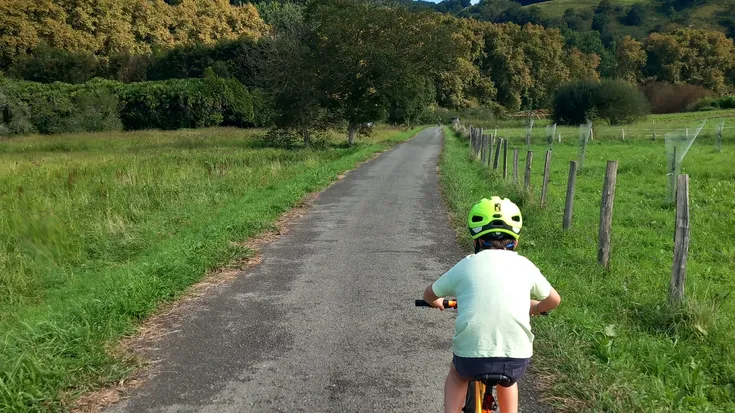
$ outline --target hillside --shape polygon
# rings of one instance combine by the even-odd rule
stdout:
[[[535,0],[482,0],[478,3],[470,6],[469,1],[455,0],[446,0],[436,4],[419,1],[413,2],[413,8],[420,9],[431,8],[439,12],[448,13],[462,17],[471,17],[482,21],[540,24],[547,27],[568,27],[576,31],[585,31],[594,30],[599,32],[604,43],[609,44],[628,35],[641,39],[652,32],[667,32],[680,27],[688,27],[722,31],[730,37],[735,36],[735,0],[554,0],[539,2]]]
[[[638,35],[642,32],[660,31],[675,27],[685,27],[690,26],[703,29],[724,31],[732,37],[735,20],[735,0],[669,1],[631,0],[614,0],[607,2],[612,6],[612,10],[608,12],[613,17],[612,25],[617,26],[619,31],[627,34]],[[589,20],[591,24],[596,11],[602,2],[601,0],[552,0],[524,6],[523,8],[539,7],[543,17],[551,21],[555,20],[559,23],[563,23],[565,14],[571,14],[568,10],[572,8],[577,16],[592,16]]]

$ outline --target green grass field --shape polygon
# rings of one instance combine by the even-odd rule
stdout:
[[[724,121],[726,128],[724,134],[724,139],[735,137],[735,110],[719,110],[706,112],[694,112],[660,115],[650,115],[645,119],[633,124],[612,126],[604,124],[593,124],[595,139],[612,140],[622,140],[624,135],[626,140],[649,140],[653,138],[654,130],[657,138],[662,141],[666,133],[675,132],[683,132],[686,128],[693,132],[703,121],[707,121],[699,137],[710,139],[714,136],[716,127]],[[470,119],[462,119],[464,125],[471,125],[484,128],[487,133],[497,133],[499,137],[521,138],[526,136],[526,128],[521,126],[525,121],[520,119],[504,120]],[[557,126],[554,140],[558,143],[558,135],[561,134],[562,143],[576,143],[579,138],[579,126]],[[545,141],[547,134],[546,126],[553,122],[546,120],[535,120],[532,135],[533,141]]]
[[[584,169],[578,174],[573,225],[566,233],[561,230],[569,162],[578,158],[576,139],[553,145],[548,205],[543,211],[538,205],[546,146],[543,137],[535,138],[532,196],[470,158],[468,144],[448,130],[441,162],[441,181],[461,239],[470,248],[464,218],[471,205],[481,198],[496,194],[516,199],[524,212],[524,228],[519,251],[535,262],[564,298],[561,307],[549,317],[535,320],[535,367],[548,397],[559,411],[645,412],[712,412],[735,411],[735,348],[732,344],[732,333],[735,329],[735,302],[732,269],[735,264],[735,198],[734,144],[731,137],[720,154],[715,152],[711,139],[697,140],[685,158],[682,173],[690,174],[691,223],[692,227],[685,304],[679,308],[666,304],[672,265],[675,208],[667,203],[666,153],[662,141],[602,139],[589,143]],[[609,272],[597,265],[597,237],[603,179],[606,160],[619,160],[612,235],[612,260]],[[521,149],[520,165],[526,161],[524,140],[514,136],[510,146]]]
[[[353,149],[333,144],[322,150],[264,148],[256,138],[261,132],[232,129],[210,129],[185,131],[36,136],[0,141],[0,412],[64,411],[75,397],[86,390],[116,382],[134,367],[128,359],[109,352],[121,335],[131,333],[137,323],[164,302],[177,298],[210,270],[251,253],[240,242],[272,228],[275,220],[309,193],[324,188],[342,173],[394,143],[410,138],[419,130],[378,129],[372,137],[361,140]]]

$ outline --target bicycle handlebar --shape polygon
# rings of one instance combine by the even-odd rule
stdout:
[[[457,301],[455,300],[444,299],[443,304],[444,308],[457,308]],[[424,300],[415,300],[415,306],[418,307],[434,307],[429,303]],[[550,313],[548,312],[544,312],[539,314],[542,316],[546,316]]]
[[[457,302],[456,300],[452,300],[444,299],[443,302],[443,306],[446,308],[457,308]],[[415,306],[418,307],[432,307],[431,304],[423,300],[415,300]]]

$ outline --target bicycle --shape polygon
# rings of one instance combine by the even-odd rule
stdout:
[[[508,385],[513,381],[509,377],[499,374],[484,374],[475,377],[468,385],[468,390],[466,398],[465,405],[462,410],[463,413],[490,413],[498,411],[498,405],[494,393],[496,385]],[[457,309],[457,300],[443,299],[443,307]],[[423,300],[415,300],[415,306],[420,307],[432,307],[429,303]],[[546,316],[547,312],[540,314]]]

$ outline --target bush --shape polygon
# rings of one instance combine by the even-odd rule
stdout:
[[[722,109],[735,109],[735,95],[730,95],[732,96],[724,96],[717,100],[717,102],[716,106]]]
[[[597,95],[597,102],[596,107],[597,117],[606,121],[609,125],[626,124],[633,123],[650,112],[650,107],[644,95],[633,86],[624,80],[618,79],[605,79],[600,83]]]
[[[120,116],[125,129],[131,130],[157,128],[162,129],[197,128],[223,125],[242,126],[252,125],[254,117],[252,99],[248,91],[236,79],[223,79],[209,74],[206,79],[174,79],[157,82],[144,82],[125,85],[120,92]]]
[[[581,124],[589,120],[601,119],[611,125],[632,123],[649,112],[650,108],[644,96],[633,86],[622,80],[606,79],[600,82],[593,80],[582,80],[569,83],[560,87],[554,98],[554,117],[559,124]]]
[[[268,101],[260,93],[256,93],[258,106],[266,113],[255,117],[253,96],[238,80],[218,78],[210,69],[205,79],[170,80],[161,82],[145,82],[125,84],[114,81],[95,79],[80,85],[61,83],[46,84],[22,81],[0,80],[0,134],[5,135],[35,132],[46,134],[86,131],[92,132],[121,129],[168,129],[193,128],[222,125],[243,127],[254,126],[256,121],[268,122]]]
[[[17,135],[31,133],[35,130],[30,121],[30,111],[28,106],[16,99],[12,99],[2,91],[2,86],[0,86],[0,137],[11,135]]]
[[[709,90],[701,86],[686,84],[674,84],[667,82],[651,82],[646,84],[641,88],[651,107],[651,111],[656,114],[683,112],[700,100],[706,97],[710,97],[713,93]]]
[[[715,99],[711,97],[705,97],[687,106],[686,111],[690,112],[701,111],[712,110],[717,108]]]
[[[8,128],[10,134],[21,134],[35,132],[46,134],[87,131],[97,131],[119,129],[121,125],[118,113],[118,103],[116,95],[120,83],[102,80],[96,80],[79,85],[60,83],[45,84],[32,82],[23,82],[5,81],[0,84],[0,93],[6,96],[6,104],[3,113],[3,124],[15,126]]]
[[[554,117],[557,123],[574,125],[581,124],[596,117],[596,109],[599,87],[599,82],[595,80],[587,79],[566,84],[560,87],[557,91],[554,97],[553,104]]]

